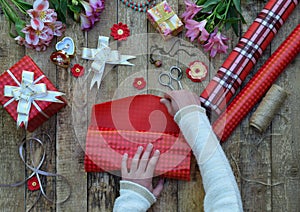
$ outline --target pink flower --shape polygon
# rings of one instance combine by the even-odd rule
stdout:
[[[201,32],[201,35],[199,39],[202,41],[206,41],[208,39],[209,35],[209,34],[205,28],[207,21],[206,19],[200,22],[195,21],[195,20],[190,19],[186,21],[186,25],[185,26],[187,30],[186,33],[186,37],[190,37],[190,40],[193,41],[198,37]]]
[[[102,11],[105,7],[104,6],[104,2],[101,0],[89,0],[90,5],[93,9],[93,11],[97,13],[102,12]]]
[[[85,12],[85,15],[88,17],[93,15],[93,9],[91,5],[87,2],[83,0],[81,0],[79,1],[84,8]]]
[[[80,15],[81,25],[81,30],[88,30],[92,28],[92,24],[90,19],[85,15],[81,13]]]
[[[62,36],[62,35],[66,28],[65,23],[64,25],[61,21],[57,21],[53,24],[51,24],[51,28],[53,32],[54,37],[55,36],[59,36],[58,37]]]
[[[57,16],[56,12],[52,9],[48,9],[49,7],[49,2],[46,0],[36,0],[33,4],[33,9],[28,10],[27,12],[31,18],[31,24],[34,29],[41,28],[43,28],[44,23],[51,23],[56,21],[57,17]]]
[[[225,42],[229,39],[227,38],[219,32],[217,28],[216,28],[212,34],[211,34],[209,39],[207,43],[204,45],[203,46],[204,50],[208,52],[209,50],[210,52],[210,56],[214,58],[217,53],[227,53],[228,45],[227,47],[227,42]]]
[[[22,32],[25,33],[25,40],[27,44],[32,45],[39,45],[37,44],[41,41],[40,40],[48,41],[52,39],[53,37],[53,33],[50,27],[44,26],[43,28],[39,28],[35,29],[30,25],[27,25],[23,30],[22,28]]]
[[[185,22],[189,19],[193,19],[193,17],[203,8],[197,5],[193,2],[189,0],[185,0],[186,9],[184,13],[183,13],[181,17],[182,17],[184,22]]]
[[[25,39],[23,38],[24,37],[18,36],[15,38],[13,39],[17,41],[17,44],[22,45],[26,44],[25,43]]]

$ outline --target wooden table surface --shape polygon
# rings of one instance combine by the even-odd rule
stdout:
[[[149,93],[161,96],[168,89],[158,85],[157,74],[173,65],[177,65],[185,70],[188,64],[197,59],[201,60],[209,66],[209,77],[202,83],[193,83],[184,76],[183,81],[183,86],[188,89],[200,94],[228,55],[220,55],[214,58],[209,58],[202,48],[192,44],[185,38],[184,33],[168,41],[163,41],[147,20],[144,13],[135,12],[125,6],[118,0],[106,1],[106,9],[101,16],[101,20],[90,32],[82,32],[77,24],[68,19],[68,26],[65,35],[74,38],[77,50],[76,56],[72,60],[73,64],[78,63],[84,65],[87,70],[91,63],[81,59],[81,51],[83,47],[96,48],[98,35],[110,36],[110,27],[114,24],[120,22],[126,23],[130,28],[132,36],[126,41],[116,43],[111,37],[111,48],[120,50],[124,54],[136,55],[133,67],[121,66],[106,69],[100,89],[89,89],[91,77],[86,80],[82,77],[77,79],[71,75],[70,70],[57,67],[49,61],[49,56],[54,50],[55,40],[45,52],[36,52],[17,45],[7,32],[9,27],[3,13],[0,13],[0,63],[2,71],[5,71],[25,55],[29,55],[38,65],[58,89],[66,94],[68,105],[40,127],[33,134],[21,129],[16,129],[16,124],[2,106],[0,112],[0,183],[11,183],[20,181],[31,173],[20,159],[18,152],[18,147],[23,139],[43,133],[49,134],[53,141],[45,146],[46,158],[42,168],[47,171],[57,173],[66,177],[72,187],[70,198],[64,204],[54,204],[41,197],[31,211],[112,211],[114,202],[119,193],[119,177],[105,173],[85,173],[83,164],[85,137],[89,123],[91,108],[94,104],[142,93]],[[226,143],[222,144],[234,171],[242,196],[244,211],[300,211],[300,175],[299,171],[300,149],[300,109],[299,105],[300,81],[300,57],[298,56],[279,78],[276,83],[285,89],[289,94],[287,99],[265,133],[261,134],[249,127],[249,116],[240,124]],[[149,211],[202,211],[204,194],[199,171],[194,159],[192,159],[191,174],[191,181],[166,180],[165,187],[157,202]],[[0,211],[27,211],[35,201],[38,195],[38,191],[34,192],[28,191],[25,185],[9,188],[4,187],[0,188]],[[300,10],[298,6],[271,43],[251,73],[248,79],[256,72],[300,21]],[[241,25],[239,30],[240,36],[244,33],[264,6],[267,1],[257,0],[242,0],[243,14],[247,21],[247,25]],[[63,199],[67,192],[67,186],[48,177],[45,181],[45,187],[47,194],[55,194],[58,200]],[[146,89],[140,90],[133,88],[132,83],[135,77],[144,77],[148,83]],[[183,0],[168,0],[170,4],[178,14],[182,14],[185,8]],[[162,59],[164,66],[157,70],[150,62],[148,54],[153,51],[156,59]],[[237,44],[238,38],[230,30],[225,33],[230,38],[229,51]]]

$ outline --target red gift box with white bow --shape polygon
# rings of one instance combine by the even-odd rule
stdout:
[[[48,78],[44,74],[41,70],[29,56],[25,56],[10,68],[0,75],[0,102],[5,110],[6,110],[17,123],[17,127],[24,127],[31,132],[33,131],[57,112],[66,105],[66,101],[62,97],[63,93],[59,92]]]

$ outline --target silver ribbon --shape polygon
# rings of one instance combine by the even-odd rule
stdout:
[[[126,60],[137,58],[135,56],[127,55],[122,55],[116,50],[112,50],[109,46],[109,37],[101,36],[99,36],[97,49],[85,48],[83,48],[82,53],[82,57],[83,59],[94,60],[89,71],[89,73],[93,72],[94,74],[91,83],[90,88],[91,90],[93,86],[96,82],[97,84],[98,89],[99,89],[104,71],[105,67],[105,64],[122,65],[126,65],[133,66],[135,65],[131,63]]]
[[[29,169],[33,172],[22,181],[11,184],[0,184],[0,187],[17,187],[22,185],[26,183],[31,177],[36,176],[40,187],[40,193],[49,201],[53,203],[60,204],[66,202],[69,198],[71,194],[72,189],[70,184],[66,178],[62,175],[41,170],[41,168],[44,162],[46,157],[45,144],[42,140],[35,137],[30,137],[32,138],[24,139],[19,147],[19,155],[21,159],[28,169]],[[60,178],[61,182],[63,182],[65,186],[64,186],[66,194],[64,198],[57,202],[56,199],[47,195],[43,186],[42,177],[55,177],[56,179]],[[34,157],[35,153],[33,150],[34,145],[35,146],[42,149],[42,154],[38,163]],[[51,137],[47,134],[43,133],[41,134],[44,138],[44,134],[50,142],[50,145],[53,145]],[[28,211],[32,209],[32,208],[36,203],[40,197],[40,194],[34,203]],[[29,149],[29,152],[26,151],[26,148]],[[26,155],[26,153],[30,153],[30,155]]]
[[[45,83],[35,84],[46,76],[42,75],[34,81],[34,72],[26,71],[24,70],[22,73],[22,79],[20,83],[9,69],[7,71],[8,73],[18,86],[14,86],[6,85],[4,88],[4,97],[13,97],[9,101],[4,104],[4,107],[6,107],[14,101],[18,101],[17,111],[18,115],[17,120],[17,126],[19,127],[23,122],[26,130],[27,129],[30,110],[32,105],[34,105],[36,109],[46,117],[49,118],[48,114],[45,114],[35,101],[43,101],[59,103],[64,103],[55,97],[64,95],[65,94],[60,92],[54,91],[48,91]]]

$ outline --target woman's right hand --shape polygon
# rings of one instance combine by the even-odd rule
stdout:
[[[165,105],[169,113],[173,116],[181,109],[186,106],[193,105],[199,105],[200,107],[200,97],[196,94],[190,91],[186,90],[176,90],[178,91],[173,91],[166,93],[162,99],[159,101]]]

